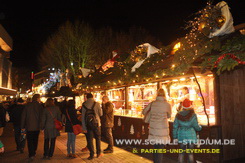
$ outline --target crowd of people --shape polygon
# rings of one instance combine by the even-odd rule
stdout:
[[[67,134],[67,157],[72,158],[76,158],[75,148],[76,136],[74,132],[73,126],[79,124],[83,129],[87,142],[87,146],[81,150],[90,152],[89,160],[93,159],[95,153],[94,151],[93,138],[96,138],[96,151],[97,157],[102,157],[103,155],[101,151],[101,134],[103,134],[108,142],[108,148],[104,150],[104,153],[113,153],[113,144],[112,129],[114,122],[113,105],[105,95],[102,99],[102,105],[95,101],[91,93],[87,93],[86,96],[87,99],[78,110],[75,105],[75,100],[65,100],[59,103],[56,99],[48,98],[45,103],[41,102],[39,93],[34,95],[31,100],[25,101],[21,98],[20,98],[13,102],[2,102],[0,106],[0,136],[1,136],[7,121],[12,122],[14,127],[14,133],[16,145],[16,150],[23,154],[25,146],[27,140],[28,153],[30,161],[34,159],[38,145],[39,134],[42,132],[44,136],[44,146],[43,159],[51,159],[54,153],[56,138],[60,135],[60,131],[56,127],[54,121],[56,120],[62,123],[65,128],[64,130]],[[0,152],[4,152],[4,145],[0,140]],[[83,115],[81,116],[77,115],[79,111]],[[6,119],[7,115],[9,115],[10,119]],[[101,131],[101,127],[103,124],[103,131]]]
[[[80,125],[86,138],[87,146],[82,149],[82,151],[89,151],[90,154],[87,160],[92,160],[96,154],[98,158],[103,156],[103,153],[113,153],[113,149],[114,143],[112,131],[114,124],[114,106],[106,95],[102,97],[102,104],[95,101],[91,93],[87,93],[85,102],[78,108],[75,107],[75,101],[73,100],[64,101],[60,103],[56,100],[49,97],[44,104],[41,102],[39,94],[35,94],[32,98],[32,100],[25,101],[20,98],[15,102],[11,103],[1,103],[0,108],[0,136],[1,136],[7,120],[7,113],[9,113],[10,121],[13,122],[16,148],[21,153],[23,153],[26,141],[27,139],[27,144],[29,157],[30,161],[34,159],[38,145],[38,140],[40,131],[43,132],[44,138],[44,146],[43,159],[51,159],[54,153],[56,139],[60,134],[54,122],[57,121],[61,122],[65,128],[64,132],[67,132],[67,157],[72,158],[77,158],[75,147],[76,137],[74,125]],[[146,118],[148,115],[149,131],[148,139],[163,143],[154,143],[154,149],[163,149],[166,144],[170,141],[169,128],[169,124],[168,120],[171,116],[171,105],[167,102],[164,89],[158,89],[156,100],[155,100],[145,107],[142,113]],[[193,149],[197,139],[196,131],[200,131],[201,127],[198,123],[196,115],[192,106],[192,101],[189,100],[188,92],[188,88],[183,88],[184,96],[181,100],[181,108],[176,115],[173,125],[173,139],[178,141],[180,149],[186,150],[186,148]],[[161,163],[163,159],[163,153],[153,153],[154,163]],[[104,136],[108,144],[107,148],[101,151],[101,136]],[[188,153],[188,162],[194,162],[194,158],[193,153]],[[180,153],[178,159],[179,162],[184,162],[185,153]],[[4,152],[4,146],[0,140],[0,152]],[[96,139],[96,151],[94,148],[93,139]],[[80,112],[80,116],[76,113]],[[188,143],[184,141],[188,139]]]

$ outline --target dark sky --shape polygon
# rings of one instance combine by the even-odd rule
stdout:
[[[37,62],[37,57],[42,48],[43,44],[52,33],[56,31],[59,26],[67,20],[74,20],[78,19],[87,22],[96,28],[107,26],[111,26],[114,30],[126,30],[132,26],[140,26],[149,31],[152,35],[157,37],[165,46],[178,38],[183,36],[186,31],[183,30],[186,21],[190,20],[191,15],[206,6],[206,0],[160,0],[162,1],[148,0],[82,0],[74,1],[70,0],[62,1],[58,1],[50,0],[50,2],[38,1],[38,0],[26,3],[22,1],[19,5],[16,1],[4,0],[0,6],[0,22],[5,28],[13,39],[14,43],[13,51],[11,53],[11,59],[14,67],[27,67],[35,71],[38,71]],[[227,0],[231,10],[234,20],[234,24],[236,25],[244,22],[244,5],[242,5],[242,0]],[[214,5],[218,2],[214,0]]]

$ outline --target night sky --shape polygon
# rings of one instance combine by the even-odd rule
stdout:
[[[193,14],[206,6],[206,0],[181,0],[177,1],[163,0],[159,1],[141,0],[99,0],[59,1],[46,2],[42,1],[34,1],[26,3],[23,1],[18,5],[16,1],[6,0],[1,2],[0,9],[0,22],[5,28],[13,39],[14,43],[13,51],[11,53],[11,58],[14,67],[27,67],[36,72],[38,69],[37,57],[42,48],[42,46],[50,35],[57,30],[58,27],[67,20],[73,21],[77,19],[89,23],[92,27],[97,28],[109,26],[116,30],[121,30],[125,31],[132,26],[140,26],[144,28],[161,41],[165,45],[167,45],[178,38],[183,36],[188,31],[184,31],[183,27]],[[242,5],[242,0],[228,0],[226,1],[229,5],[234,19],[234,24],[236,25],[244,22],[244,5]],[[214,1],[215,4],[220,1]]]

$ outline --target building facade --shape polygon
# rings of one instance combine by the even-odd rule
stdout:
[[[16,95],[17,90],[12,89],[12,80],[11,75],[12,67],[12,63],[9,59],[10,55],[10,51],[12,51],[13,47],[13,43],[12,39],[2,25],[0,25],[0,101],[5,100],[8,96],[15,95]]]

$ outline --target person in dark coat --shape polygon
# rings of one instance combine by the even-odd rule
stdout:
[[[77,118],[77,110],[75,108],[75,101],[73,100],[69,100],[67,103],[65,113],[66,118],[65,129],[65,133],[66,131],[68,136],[67,145],[67,157],[77,158],[76,157],[78,156],[75,153],[75,144],[76,136],[73,132],[73,128],[72,125],[81,124],[81,123]]]
[[[32,102],[28,103],[25,107],[22,114],[21,123],[21,127],[22,131],[26,131],[26,136],[28,145],[28,149],[30,161],[33,160],[36,154],[36,152],[38,144],[38,139],[40,131],[40,127],[41,117],[43,109],[42,105],[40,103],[40,96],[39,94],[35,94],[32,98]]]
[[[54,120],[56,119],[59,121],[61,121],[61,114],[59,109],[55,104],[53,99],[52,98],[48,98],[45,104],[45,106],[44,110],[42,114],[41,125],[41,129],[44,130],[44,136],[45,140],[44,141],[44,150],[43,159],[47,159],[45,158],[51,159],[51,156],[52,158],[54,152],[55,146],[56,137],[59,136],[60,136],[60,132],[55,128]]]
[[[25,144],[25,139],[22,140],[21,131],[21,116],[25,106],[24,100],[21,98],[19,98],[16,103],[17,104],[12,105],[11,114],[10,116],[13,123],[15,136],[15,141],[17,146],[16,147],[17,151],[20,151],[20,153],[23,153],[24,148]]]
[[[113,153],[113,140],[112,129],[114,125],[114,109],[113,111],[114,106],[109,100],[108,96],[103,96],[102,99],[102,106],[103,114],[101,118],[101,123],[103,136],[105,137],[108,143],[108,147],[104,150],[104,153]]]
[[[0,137],[2,135],[4,127],[6,126],[6,112],[5,108],[4,108],[2,103],[0,103]]]

